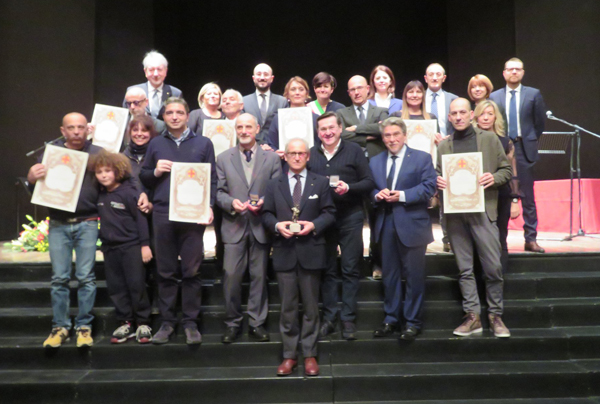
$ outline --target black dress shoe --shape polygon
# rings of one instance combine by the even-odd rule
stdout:
[[[346,340],[350,341],[351,340],[355,340],[357,339],[356,334],[357,331],[355,323],[351,321],[344,321],[343,324],[342,337]]]
[[[226,344],[231,343],[232,343],[239,337],[240,333],[240,328],[238,327],[228,327],[222,337],[222,342]]]
[[[410,326],[401,334],[400,339],[408,341],[413,341],[416,337],[416,336],[420,334],[420,330],[415,327],[411,326]]]
[[[387,337],[391,336],[395,332],[396,326],[392,324],[388,323],[384,323],[380,328],[374,331],[374,337]]]
[[[323,320],[320,330],[319,335],[320,338],[324,338],[329,336],[336,331],[336,327],[334,323],[328,320]]]
[[[249,336],[255,340],[259,341],[260,342],[265,342],[270,341],[270,337],[268,333],[266,331],[263,326],[259,326],[257,327],[250,327],[248,333]]]

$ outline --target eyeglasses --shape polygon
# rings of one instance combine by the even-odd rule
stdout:
[[[348,90],[349,93],[355,92],[359,92],[366,88],[365,86],[359,86],[349,89]]]
[[[286,155],[293,158],[299,157],[302,158],[306,156],[307,156],[308,153],[306,152],[287,152]]]
[[[520,72],[524,70],[523,68],[505,68],[504,70],[508,72],[517,71],[515,72]]]
[[[133,106],[138,107],[147,100],[145,98],[144,100],[136,101],[130,101],[132,102],[126,101],[125,103],[128,108],[132,106],[130,105],[135,105]]]

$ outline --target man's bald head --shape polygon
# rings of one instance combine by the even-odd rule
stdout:
[[[130,114],[133,116],[142,116],[146,114],[146,109],[148,105],[148,99],[145,90],[139,87],[131,87],[127,92],[125,96],[125,102],[129,109]]]
[[[348,92],[351,99],[354,105],[359,106],[363,105],[368,99],[369,86],[365,77],[358,75],[354,75],[348,82]]]
[[[259,92],[264,93],[269,90],[274,78],[272,68],[268,65],[264,63],[259,63],[254,69],[252,78],[254,82],[255,86]]]
[[[85,144],[88,132],[87,123],[87,119],[82,113],[72,112],[67,114],[63,117],[62,124],[60,128],[62,135],[66,138],[65,147],[76,150],[82,150]]]
[[[449,110],[448,119],[457,131],[462,131],[468,128],[471,124],[473,117],[473,112],[471,108],[471,103],[467,99],[463,98],[457,98],[450,103]]]

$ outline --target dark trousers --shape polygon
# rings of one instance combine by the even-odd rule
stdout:
[[[515,156],[517,163],[517,172],[519,181],[519,185],[521,193],[521,200],[523,213],[524,227],[524,235],[525,241],[529,242],[536,241],[537,235],[537,223],[538,225],[537,213],[534,195],[534,167],[535,163],[529,162],[526,157],[523,148],[523,142],[515,142]]]
[[[339,294],[338,283],[341,278],[342,286],[342,308],[340,314],[341,321],[355,321],[357,309],[357,297],[360,273],[360,263],[364,249],[362,235],[364,216],[362,210],[357,211],[337,218],[336,223],[326,231],[327,266],[324,272],[321,288],[323,318],[332,322],[336,320],[339,310]],[[341,251],[341,276],[337,263],[337,248],[339,244]]]
[[[177,322],[176,305],[179,279],[181,280],[182,310],[183,316],[182,321],[183,327],[195,326],[201,309],[201,282],[199,270],[203,257],[203,237],[205,226],[191,223],[173,222],[169,221],[167,213],[160,213],[154,212],[153,217],[159,292],[159,307],[163,323],[173,325]],[[178,257],[181,257],[181,270],[178,269]]]
[[[399,325],[403,318],[407,327],[411,326],[421,329],[422,325],[423,307],[425,287],[425,256],[427,245],[415,247],[408,247],[403,244],[398,237],[393,219],[392,213],[386,213],[381,235],[382,255],[382,279],[384,287],[384,310],[385,314],[384,323]],[[403,294],[401,281],[402,277],[406,279],[405,293]]]
[[[504,194],[500,193],[498,197],[498,206],[497,204],[498,211],[497,224],[499,232],[499,237],[501,248],[501,260],[503,273],[506,273],[508,269],[508,249],[507,244],[508,228],[512,199],[509,193]]]
[[[103,250],[107,288],[110,297],[115,307],[116,317],[118,321],[125,321],[134,322],[138,324],[149,324],[151,307],[149,301],[146,288],[146,273],[141,254],[141,247],[138,243],[127,247],[116,247]]]
[[[317,345],[320,322],[318,305],[321,271],[315,270],[306,270],[297,265],[293,270],[284,272],[278,271],[276,272],[281,302],[280,329],[283,345],[283,358],[288,359],[296,359],[299,339],[301,341],[303,357],[317,357]],[[299,299],[301,295],[304,313],[301,328],[299,322]]]

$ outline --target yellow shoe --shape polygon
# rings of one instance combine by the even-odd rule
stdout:
[[[43,347],[57,348],[61,346],[63,342],[68,341],[69,339],[69,333],[67,329],[63,327],[56,327],[52,329],[51,333],[47,339],[43,342]]]
[[[91,335],[91,328],[87,326],[81,326],[76,330],[77,336],[77,346],[78,348],[85,347],[91,347],[93,344],[93,339]]]

